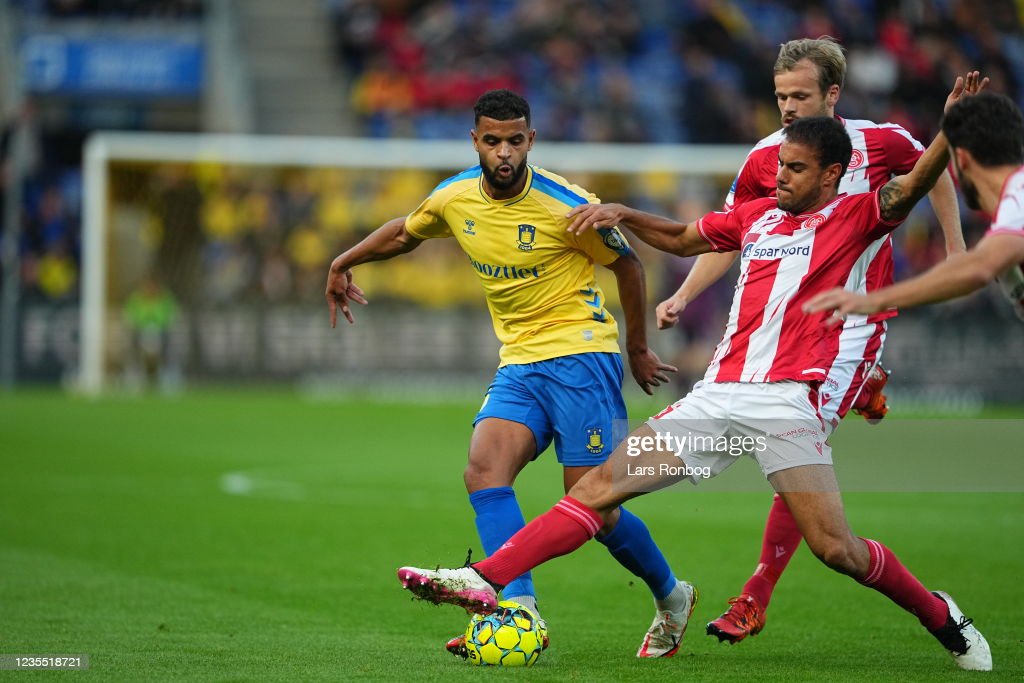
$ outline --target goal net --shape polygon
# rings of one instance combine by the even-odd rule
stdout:
[[[471,380],[475,387],[497,365],[497,346],[478,282],[454,240],[433,240],[394,260],[360,266],[353,273],[372,305],[353,307],[357,323],[330,330],[323,291],[329,260],[387,220],[411,212],[439,181],[478,162],[470,142],[120,133],[101,133],[90,138],[86,150],[80,383],[89,393],[155,376],[171,382],[210,383],[301,381],[353,388],[420,381],[433,385]],[[605,201],[621,201],[647,210],[688,219],[719,205],[745,155],[745,147],[597,145],[540,142],[529,160],[597,193]],[[651,304],[679,283],[682,265],[663,254],[643,250]],[[604,273],[602,284],[616,311],[614,278]]]

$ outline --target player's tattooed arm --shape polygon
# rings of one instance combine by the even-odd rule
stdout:
[[[878,193],[879,212],[884,221],[894,223],[904,219],[919,200],[933,188],[949,163],[949,149],[945,135],[940,131],[909,173],[890,180]],[[988,78],[983,78],[975,71],[958,78],[946,101],[945,110],[961,99],[979,92],[988,84]]]
[[[907,194],[903,185],[894,179],[881,188],[878,195],[879,208],[881,216],[886,222],[895,222],[906,217],[914,204],[907,205]]]

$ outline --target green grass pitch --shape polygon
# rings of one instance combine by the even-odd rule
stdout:
[[[54,674],[0,673],[2,679],[22,681],[37,676],[98,680],[281,681],[344,680],[708,680],[1020,680],[1024,675],[1024,620],[1021,604],[1024,561],[1024,493],[851,493],[845,499],[854,531],[884,540],[926,584],[952,593],[990,640],[997,670],[989,676],[962,672],[913,619],[879,595],[823,568],[803,547],[779,584],[764,633],[732,648],[703,635],[703,624],[718,615],[756,563],[761,528],[771,498],[766,483],[763,492],[662,492],[633,502],[679,575],[696,583],[703,594],[680,654],[668,661],[639,661],[633,656],[652,615],[649,595],[595,543],[535,571],[553,645],[530,671],[475,669],[447,655],[441,645],[468,622],[460,610],[413,602],[399,586],[394,569],[403,564],[461,564],[468,545],[480,550],[460,477],[475,405],[306,400],[292,393],[251,391],[193,393],[181,398],[83,400],[43,391],[0,395],[0,653],[89,654],[90,671]],[[559,471],[551,452],[525,470],[517,486],[528,519],[545,510],[561,495]],[[853,429],[836,449],[837,462],[883,446],[883,440]],[[976,449],[1003,449],[1021,457],[1019,439],[1002,444],[996,436]],[[634,406],[633,416],[650,414],[657,404]],[[753,463],[741,462],[734,469],[755,470]]]

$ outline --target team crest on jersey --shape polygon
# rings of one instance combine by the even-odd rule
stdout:
[[[602,435],[604,431],[600,428],[588,428],[587,431],[588,438],[587,445],[587,450],[591,453],[596,455],[601,454],[604,450],[604,445]]]
[[[610,249],[621,254],[626,249],[626,245],[624,239],[617,229],[613,228],[609,228],[601,231],[602,233],[603,243]]]
[[[518,248],[522,251],[532,251],[536,237],[536,229],[534,226],[527,224],[520,224],[518,227]]]
[[[854,149],[852,153],[850,161],[848,165],[848,170],[856,169],[861,167],[864,163],[865,159],[864,154],[859,150]]]
[[[801,229],[815,229],[824,223],[826,219],[826,216],[822,214],[814,214],[801,223]]]

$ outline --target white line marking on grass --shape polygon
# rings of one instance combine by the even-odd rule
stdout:
[[[365,482],[359,483],[345,481],[337,470],[318,467],[305,468],[297,467],[229,471],[220,475],[218,484],[220,491],[227,495],[310,504],[355,506],[359,507],[376,506],[397,507],[419,510],[436,510],[440,508],[462,509],[464,498],[446,496],[440,497],[432,488],[394,488],[388,495],[382,496],[379,487]],[[283,478],[294,475],[298,481]]]
[[[256,478],[243,471],[225,472],[220,478],[219,484],[222,491],[228,495],[247,496],[295,501],[305,501],[307,497],[305,488],[297,482]]]

